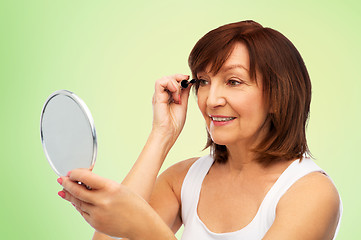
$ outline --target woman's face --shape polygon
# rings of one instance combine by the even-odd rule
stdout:
[[[236,43],[231,54],[218,73],[215,75],[209,72],[210,66],[203,72],[198,72],[197,77],[200,81],[200,86],[197,93],[198,99],[198,105],[205,119],[208,131],[213,141],[220,145],[232,145],[245,144],[251,147],[255,143],[261,140],[264,135],[262,130],[268,113],[268,107],[265,106],[262,89],[262,79],[257,79],[257,82],[249,77],[249,55],[246,46],[242,43]]]

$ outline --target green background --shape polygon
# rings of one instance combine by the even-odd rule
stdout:
[[[0,172],[0,239],[90,239],[94,231],[71,206],[56,194],[61,188],[56,181],[57,177],[48,164],[41,146],[39,130],[40,113],[45,100],[54,90],[65,89],[73,91],[86,102],[93,115],[98,135],[99,150],[94,172],[100,175],[120,182],[128,172],[145,142],[151,126],[152,116],[151,100],[155,80],[161,76],[176,73],[190,74],[187,64],[187,57],[196,41],[208,31],[223,24],[242,20],[251,19],[278,30],[287,36],[301,52],[309,71],[313,85],[313,95],[308,133],[309,146],[318,163],[333,179],[342,197],[344,208],[342,223],[338,239],[354,239],[361,236],[360,220],[361,214],[359,169],[361,165],[358,155],[361,146],[360,79],[361,8],[358,1],[272,1],[268,0],[238,1],[187,0],[181,1],[93,1],[44,0],[20,1],[13,0],[0,2],[0,105],[0,142],[1,163]],[[187,123],[181,136],[167,158],[164,168],[186,158],[207,154],[201,150],[204,145],[206,134],[202,118],[197,108],[194,96],[191,96]]]

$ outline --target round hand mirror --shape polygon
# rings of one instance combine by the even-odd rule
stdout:
[[[80,98],[70,91],[64,90],[59,90],[50,95],[46,101],[42,110],[40,125],[41,139],[44,152],[52,168],[58,176],[66,176],[68,172],[76,168],[88,168],[92,169],[96,159],[97,149],[97,144],[96,133],[92,116],[86,105]]]

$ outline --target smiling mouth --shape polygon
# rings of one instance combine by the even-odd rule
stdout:
[[[211,121],[222,122],[230,121],[236,118],[237,117],[219,117],[211,116],[209,117],[213,120]]]

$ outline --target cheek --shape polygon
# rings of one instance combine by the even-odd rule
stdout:
[[[209,128],[210,120],[207,113],[207,103],[206,105],[207,97],[203,94],[198,94],[197,97],[197,101],[199,109],[201,112],[206,124],[207,130]]]
[[[197,95],[197,100],[198,106],[203,115],[205,114],[206,108],[206,98],[204,94],[200,94],[199,91]]]
[[[232,98],[233,102],[232,106],[237,113],[241,115],[240,116],[244,117],[257,118],[263,118],[267,113],[267,111],[263,102],[263,99],[257,94],[248,94],[246,95],[238,95],[238,98]]]
[[[262,124],[264,121],[267,115],[267,111],[261,99],[255,99],[255,100],[244,106],[245,111],[248,113],[249,117],[253,119],[254,120],[254,124]]]

